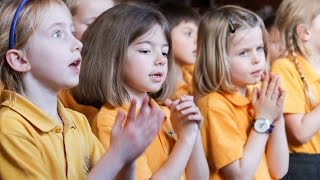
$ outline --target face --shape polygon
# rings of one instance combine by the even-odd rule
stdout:
[[[90,24],[101,14],[108,9],[114,6],[114,2],[111,0],[80,0],[80,1],[75,14],[73,17],[76,32],[76,36],[79,40],[81,39],[83,34]]]
[[[228,55],[230,63],[231,69],[230,68],[231,74],[232,84],[239,88],[246,88],[247,85],[251,85],[255,84],[259,82],[264,71],[266,63],[266,59],[264,49],[264,45],[262,31],[260,27],[256,27],[254,28],[240,29],[236,31],[235,35],[230,38],[230,46],[228,51]]]
[[[277,28],[276,27],[272,27],[269,32],[269,51],[268,53],[271,61],[273,61],[277,59],[283,55],[285,50],[284,46],[282,45],[281,44],[280,34]]]
[[[126,90],[129,92],[130,96],[135,95],[144,94],[148,92],[157,92],[161,87],[165,80],[167,76],[168,68],[167,64],[168,62],[167,56],[169,49],[168,43],[165,37],[163,30],[159,25],[155,25],[147,32],[143,35],[139,37],[130,44],[127,51],[127,59],[124,65],[124,77],[126,86]]]
[[[173,28],[171,33],[172,37],[172,43],[174,58],[177,64],[179,64],[182,66],[188,64],[194,64],[196,60],[197,46],[196,42],[197,40],[198,26],[193,22],[182,22]]]
[[[320,52],[320,14],[316,16],[316,17],[313,21],[311,25],[309,30],[310,34],[310,38],[309,42],[310,44],[309,46],[311,50],[311,52],[319,54]]]
[[[81,57],[80,53],[82,46],[81,42],[73,36],[74,30],[70,12],[67,7],[60,5],[52,4],[48,9],[37,29],[27,42],[26,47],[22,50],[26,53],[26,57],[30,64],[31,68],[25,75],[31,79],[52,90],[57,91],[63,88],[71,88],[77,85],[79,81],[79,76],[81,61]]]

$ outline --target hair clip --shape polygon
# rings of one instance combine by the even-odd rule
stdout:
[[[229,22],[229,29],[231,33],[235,33],[236,30],[234,25],[230,19]]]
[[[16,11],[13,19],[11,25],[10,29],[9,42],[9,49],[13,49],[14,48],[15,40],[15,34],[16,24],[20,13],[25,5],[28,1],[29,0],[22,0],[18,7]]]

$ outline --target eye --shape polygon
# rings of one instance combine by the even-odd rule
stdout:
[[[54,31],[53,35],[51,36],[55,38],[59,38],[63,37],[63,34],[61,30],[56,30],[58,31]]]
[[[162,55],[165,57],[169,56],[168,55],[168,53],[166,52],[162,52]]]
[[[246,56],[247,55],[247,51],[243,51],[238,54],[241,56]]]
[[[263,51],[264,49],[264,47],[263,46],[259,46],[258,48],[257,46],[257,51]]]
[[[149,50],[139,50],[139,52],[143,54],[148,54],[152,52]]]
[[[184,33],[187,37],[191,37],[192,32],[190,31]]]

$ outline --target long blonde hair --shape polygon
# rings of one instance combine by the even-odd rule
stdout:
[[[16,92],[21,93],[23,89],[21,82],[22,73],[13,70],[7,62],[6,58],[6,54],[9,49],[9,37],[10,27],[15,13],[18,7],[22,0],[1,0],[0,5],[0,76],[2,84],[4,89]],[[60,5],[65,5],[62,1],[58,0],[29,0],[23,8],[18,18],[18,19],[15,31],[15,40],[14,49],[20,49],[24,48],[28,40],[33,34],[42,19],[43,15],[47,9],[52,3],[56,3]]]
[[[316,16],[320,14],[320,2],[317,0],[283,0],[278,9],[276,17],[275,24],[279,30],[282,42],[286,47],[291,55],[293,56],[293,60],[295,64],[301,80],[305,88],[304,87],[305,94],[307,98],[308,103],[314,108],[318,103],[311,90],[307,82],[303,71],[299,62],[298,63],[297,54],[299,54],[305,57],[310,54],[310,50],[305,47],[302,40],[298,37],[297,30],[297,25],[302,24],[311,25]]]
[[[231,81],[230,66],[228,59],[229,37],[240,28],[249,28],[260,27],[263,33],[264,49],[266,56],[267,54],[267,32],[262,20],[258,15],[249,10],[236,6],[230,5],[226,5],[208,12],[204,15],[200,22],[198,33],[198,39],[197,43],[198,47],[198,54],[193,77],[193,86],[196,93],[197,94],[205,95],[211,92],[232,92],[236,90]]]

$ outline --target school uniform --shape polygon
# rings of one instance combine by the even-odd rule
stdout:
[[[163,124],[160,131],[153,141],[148,147],[145,151],[136,161],[136,179],[146,179],[151,177],[153,173],[157,171],[167,160],[172,149],[175,143],[175,140],[171,133],[173,130],[170,121],[170,111],[165,107],[157,106],[161,109],[165,109],[167,118]],[[126,112],[128,112],[129,108],[129,104],[125,104],[120,107],[113,107],[109,104],[105,104],[100,110],[96,117],[93,119],[92,126],[92,132],[96,135],[103,145],[106,150],[110,147],[111,130],[115,122],[116,117],[119,110]],[[156,103],[153,99],[150,103]]]
[[[311,106],[307,101],[308,101],[304,91],[305,88],[302,81],[295,64],[292,55],[287,56],[289,57],[279,59],[275,61],[272,65],[272,72],[279,75],[281,79],[282,86],[286,92],[286,96],[284,102],[284,106],[283,113],[306,114],[313,110]],[[288,143],[290,155],[289,167],[289,171],[285,179],[320,179],[320,174],[317,169],[320,169],[320,130],[306,143],[302,144],[291,143],[292,141],[288,135]],[[317,101],[320,102],[320,74],[318,74],[304,57],[299,55],[297,59],[305,76],[305,79]]]
[[[58,101],[57,110],[63,122],[63,126],[35,105],[25,98],[17,94],[10,91],[3,90],[0,97],[4,100],[1,104],[0,109],[0,179],[57,179],[61,180],[66,179],[85,179],[88,173],[104,153],[104,149],[98,140],[92,132],[86,118],[81,114],[63,107],[62,103]]]
[[[184,81],[181,81],[177,83],[177,86],[176,91],[172,97],[172,101],[173,100],[179,99],[182,95],[192,95],[193,91],[192,84],[192,79],[194,67],[194,65],[185,65],[187,66],[183,66],[182,70],[183,74],[183,77]]]
[[[77,103],[71,94],[70,90],[64,89],[65,90],[60,90],[58,94],[58,97],[65,107],[81,113],[85,115],[91,125],[92,120],[99,111],[100,110],[92,106],[89,106]]]
[[[202,140],[210,171],[210,179],[215,180],[224,179],[220,170],[227,165],[242,158],[244,151],[244,147],[248,139],[250,131],[252,130],[253,118],[253,109],[249,99],[236,93],[231,94],[225,93],[221,94],[216,92],[212,92],[198,99],[197,104],[203,116],[204,120],[201,130]],[[258,180],[268,180],[272,179],[268,168],[266,153],[262,157],[254,175],[253,179]]]

